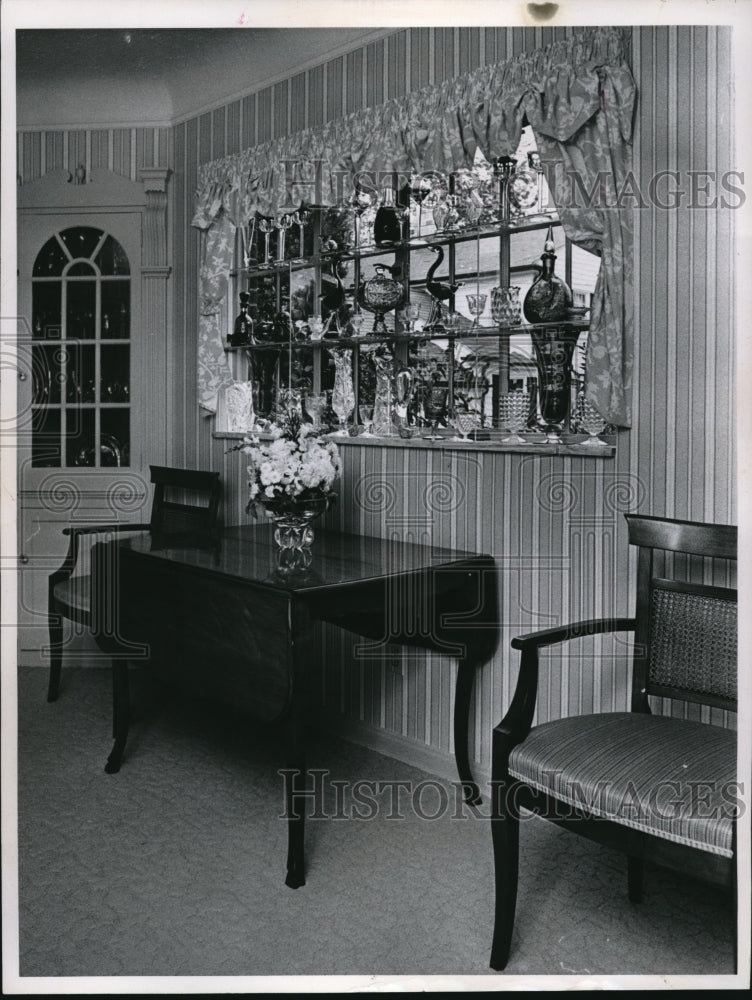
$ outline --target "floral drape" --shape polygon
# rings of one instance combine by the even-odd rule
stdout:
[[[566,235],[601,254],[601,266],[592,309],[587,368],[589,397],[609,422],[628,427],[632,342],[632,306],[631,219],[628,210],[612,206],[630,170],[632,120],[636,88],[626,61],[624,36],[617,28],[594,28],[507,62],[494,64],[313,129],[282,137],[206,165],[200,174],[193,225],[207,232],[200,275],[199,386],[201,406],[213,413],[218,389],[232,381],[222,348],[217,319],[217,302],[226,287],[234,229],[256,211],[268,215],[306,203],[333,205],[349,198],[358,173],[442,171],[446,173],[472,165],[477,148],[490,160],[515,153],[525,117],[534,130]]]

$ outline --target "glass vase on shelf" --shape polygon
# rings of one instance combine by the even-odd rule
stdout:
[[[331,401],[332,409],[339,419],[339,426],[336,433],[340,435],[347,435],[347,420],[354,410],[355,402],[354,386],[352,375],[352,351],[348,349],[332,350],[332,355],[335,365],[335,378]]]

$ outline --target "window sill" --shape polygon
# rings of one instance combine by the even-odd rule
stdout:
[[[595,459],[614,458],[616,451],[615,445],[609,441],[603,446],[590,446],[583,443],[586,439],[582,435],[569,437],[562,443],[552,443],[542,440],[530,440],[523,444],[505,444],[500,439],[500,433],[496,431],[496,440],[457,440],[450,434],[445,434],[437,439],[418,436],[403,438],[397,435],[391,437],[327,434],[327,438],[336,442],[340,446],[385,447],[396,448],[417,448],[442,451],[447,450],[538,455],[591,458]],[[246,435],[241,432],[220,432],[211,435],[216,439],[241,442]],[[259,440],[271,439],[268,434],[259,433]]]

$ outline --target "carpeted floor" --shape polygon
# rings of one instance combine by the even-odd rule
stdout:
[[[110,681],[106,671],[66,669],[59,702],[46,704],[46,673],[36,668],[19,670],[19,785],[20,973],[29,977],[93,976],[490,975],[488,963],[492,926],[492,855],[488,820],[456,815],[452,785],[433,781],[423,785],[417,809],[403,790],[390,810],[396,786],[378,799],[375,818],[309,820],[306,828],[307,885],[296,892],[284,886],[286,840],[278,743],[269,734],[213,708],[177,701],[146,709],[135,722],[121,773],[107,776],[102,769],[110,746]],[[645,901],[637,907],[627,901],[625,864],[622,857],[535,819],[524,824],[516,935],[507,975],[715,975],[733,972],[733,922],[729,905],[720,892],[650,869]],[[330,816],[338,810],[333,781],[427,782],[430,776],[398,761],[330,737],[313,737],[309,766],[327,769],[325,810]],[[352,785],[342,786],[339,814],[368,813],[365,795],[355,802]],[[427,819],[442,807],[441,786],[449,807],[437,819]]]

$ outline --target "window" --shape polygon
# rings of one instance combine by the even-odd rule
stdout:
[[[372,351],[391,350],[396,365],[407,366],[413,374],[409,422],[425,426],[433,419],[422,410],[429,388],[446,389],[446,410],[437,423],[447,428],[452,410],[467,408],[477,414],[482,431],[499,428],[499,395],[515,389],[528,389],[532,397],[530,427],[544,424],[535,414],[540,376],[529,329],[521,310],[527,292],[537,277],[549,226],[552,231],[556,257],[555,271],[571,288],[574,307],[589,308],[600,258],[568,241],[551,200],[530,127],[524,128],[507,186],[500,172],[478,153],[474,166],[448,176],[430,173],[393,179],[392,190],[401,212],[402,240],[378,248],[374,243],[374,225],[382,182],[360,192],[359,203],[307,212],[303,228],[295,212],[286,218],[284,230],[277,220],[254,220],[237,235],[236,266],[232,272],[233,307],[246,292],[253,325],[250,355],[250,377],[266,388],[257,399],[256,415],[267,416],[272,412],[271,387],[319,391],[332,388],[334,368],[330,352],[338,345],[354,347],[354,376],[359,402],[373,402],[375,379]],[[358,305],[358,287],[376,275],[380,266],[394,270],[418,316],[410,321],[403,310],[389,311],[377,337],[374,316],[366,312],[360,339],[353,342],[347,316]],[[299,329],[316,313],[327,319],[338,293],[344,297],[340,336],[313,348]],[[572,356],[569,413],[583,384],[587,331],[583,328]],[[517,288],[519,306],[518,319],[501,319],[492,306],[494,289]],[[228,326],[228,344],[235,342]]]
[[[120,244],[113,237],[94,227],[71,227],[53,235],[44,245],[35,259],[32,274],[32,369],[33,377],[32,466],[37,467],[100,467],[129,465],[130,443],[130,365],[131,285],[129,261]]]

